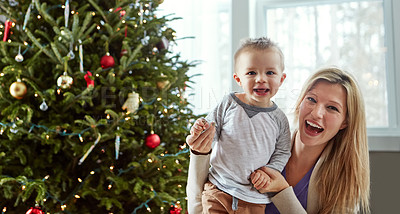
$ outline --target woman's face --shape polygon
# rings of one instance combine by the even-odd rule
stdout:
[[[306,93],[306,95],[300,105],[299,114],[299,132],[302,143],[306,146],[325,146],[329,140],[333,138],[338,132],[338,131],[347,127],[346,117],[347,111],[347,94],[344,88],[338,84],[333,84],[326,81],[318,81],[310,91]]]

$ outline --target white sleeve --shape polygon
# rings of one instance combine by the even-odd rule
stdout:
[[[207,180],[209,167],[210,167],[210,155],[196,155],[190,152],[190,161],[188,173],[188,179],[186,189],[187,196],[188,200],[187,202],[188,214],[202,214],[202,194],[204,187],[204,185]]]

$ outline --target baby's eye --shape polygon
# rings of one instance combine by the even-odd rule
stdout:
[[[255,75],[257,73],[254,71],[250,71],[246,74],[249,75]]]
[[[266,74],[268,75],[272,75],[276,73],[272,71],[271,71],[267,71]]]

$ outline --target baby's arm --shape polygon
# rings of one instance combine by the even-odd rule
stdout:
[[[270,183],[270,177],[263,170],[259,169],[257,169],[251,174],[250,178],[252,183],[257,190],[259,190],[263,188],[267,188]]]

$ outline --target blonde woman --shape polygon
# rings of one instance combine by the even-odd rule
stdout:
[[[273,204],[267,205],[266,213],[298,214],[302,213],[315,214],[338,213],[356,213],[360,211],[369,214],[369,193],[370,189],[369,162],[364,103],[359,89],[356,82],[352,76],[337,68],[326,68],[320,70],[310,77],[304,86],[295,108],[295,114],[298,126],[292,137],[292,154],[282,174],[266,167],[256,171],[251,175],[251,181],[260,192],[269,192]],[[202,213],[201,198],[201,190],[204,184],[209,164],[209,155],[199,155],[211,151],[212,135],[215,130],[211,129],[205,132],[203,136],[192,140],[189,135],[187,142],[192,150],[198,152],[197,155],[191,154],[187,191],[188,197],[188,209],[190,213]],[[261,170],[269,175],[271,179],[268,185],[258,184],[258,178]]]

